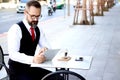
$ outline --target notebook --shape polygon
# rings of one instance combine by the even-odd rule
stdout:
[[[48,49],[44,54],[46,58],[46,60],[52,60],[55,56],[60,50],[61,49]]]

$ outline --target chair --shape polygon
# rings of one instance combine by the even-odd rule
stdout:
[[[1,79],[0,80],[9,80],[9,70],[5,63],[4,58],[4,56],[3,51],[1,45],[0,48],[0,72],[2,69],[3,68],[6,70],[7,76]]]
[[[41,80],[86,80],[84,77],[77,73],[71,71],[65,70],[62,70],[54,72],[48,74],[44,76]]]

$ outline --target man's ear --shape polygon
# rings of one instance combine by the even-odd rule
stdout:
[[[27,11],[25,9],[24,12],[25,16],[27,13]]]
[[[24,16],[27,17],[27,10],[24,10]]]

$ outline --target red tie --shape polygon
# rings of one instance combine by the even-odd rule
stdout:
[[[34,28],[33,27],[29,28],[31,29],[31,34],[33,42],[35,38]]]

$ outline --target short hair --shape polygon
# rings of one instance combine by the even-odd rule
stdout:
[[[41,10],[41,4],[37,1],[33,0],[29,0],[31,1],[28,1],[26,5],[26,9],[28,9],[32,6],[37,7],[35,8],[40,8]]]

